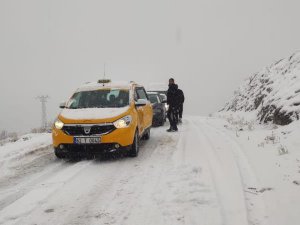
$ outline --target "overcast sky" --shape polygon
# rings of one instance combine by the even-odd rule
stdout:
[[[39,95],[50,95],[47,106],[48,120],[53,120],[59,111],[58,104],[67,100],[75,89],[86,81],[95,81],[103,76],[103,63],[107,64],[107,76],[114,80],[134,80],[146,84],[153,82],[166,82],[172,76],[186,95],[185,114],[204,115],[219,110],[232,95],[234,90],[250,75],[277,60],[287,56],[300,49],[299,9],[300,1],[294,0],[193,0],[81,0],[0,0],[0,130],[24,132],[41,125],[41,105],[35,97]]]

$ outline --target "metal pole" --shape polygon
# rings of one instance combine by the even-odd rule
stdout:
[[[41,103],[42,107],[42,115],[41,119],[42,125],[41,127],[44,129],[48,128],[47,127],[47,121],[46,106],[47,98],[48,100],[49,96],[45,95],[41,96],[38,96],[37,99],[39,99],[42,104]]]

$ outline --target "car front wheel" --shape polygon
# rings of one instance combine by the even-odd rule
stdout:
[[[139,149],[139,140],[138,131],[136,131],[135,134],[134,138],[133,143],[131,146],[131,148],[129,152],[129,156],[132,157],[136,157],[138,155]]]
[[[55,147],[54,152],[56,157],[60,159],[64,158],[67,156],[65,154],[56,148]]]

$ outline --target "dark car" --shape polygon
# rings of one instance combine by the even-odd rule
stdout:
[[[152,105],[153,111],[153,121],[152,125],[155,126],[163,126],[165,121],[166,121],[166,113],[165,100],[161,97],[159,93],[155,92],[147,92],[149,99]]]
[[[169,106],[167,103],[167,97],[165,93],[162,93],[158,92],[161,100],[161,102],[165,103],[164,104],[166,113],[166,117],[167,117],[167,113]]]
[[[160,90],[150,89],[146,92],[149,93],[156,93],[158,94],[161,101],[164,104],[165,108],[166,116],[165,118],[167,118],[167,113],[169,106],[167,103],[167,91],[165,90]]]

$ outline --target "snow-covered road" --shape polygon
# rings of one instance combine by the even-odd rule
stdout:
[[[232,136],[216,126],[213,119],[199,117],[187,117],[179,128],[179,133],[165,133],[167,127],[153,128],[150,140],[143,141],[138,158],[119,157],[112,159],[71,162],[55,159],[51,147],[44,147],[39,151],[33,151],[10,160],[9,171],[0,177],[0,224],[6,225],[13,224],[28,225],[91,224],[142,225],[174,225],[179,224],[194,225],[240,225],[253,224],[262,225],[267,224],[265,205],[260,195],[252,192],[249,188],[258,186],[256,177],[241,147]]]

